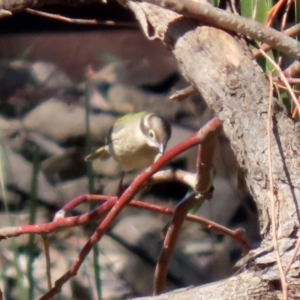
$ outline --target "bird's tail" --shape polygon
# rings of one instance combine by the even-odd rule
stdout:
[[[109,152],[109,148],[108,145],[107,145],[98,149],[94,152],[85,157],[85,161],[91,161],[95,159],[106,160],[111,156]]]

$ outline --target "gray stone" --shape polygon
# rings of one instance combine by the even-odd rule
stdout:
[[[42,103],[30,112],[24,119],[24,125],[26,129],[35,132],[37,132],[58,142],[64,142],[69,139],[83,137],[86,135],[86,127],[85,122],[86,115],[85,108],[77,105],[70,105],[63,101],[55,98],[52,98]],[[90,129],[92,140],[97,142],[104,141],[106,135],[109,129],[116,119],[110,115],[98,114],[99,115],[94,114],[90,116]]]

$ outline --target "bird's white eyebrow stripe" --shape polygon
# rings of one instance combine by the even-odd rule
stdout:
[[[149,119],[155,114],[149,113],[145,115],[144,115],[140,123],[140,128],[143,133],[146,134],[148,133],[150,127],[149,123]]]

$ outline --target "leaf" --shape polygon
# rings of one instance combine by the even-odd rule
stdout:
[[[266,20],[268,11],[272,8],[273,4],[273,0],[242,0],[241,3],[241,12],[242,16],[254,19],[262,23]]]
[[[212,0],[212,4],[216,7],[219,7],[220,3],[221,0]]]

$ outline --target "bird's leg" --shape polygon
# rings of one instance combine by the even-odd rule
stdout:
[[[122,193],[123,183],[124,176],[125,174],[123,170],[121,173],[120,183],[119,181],[119,183],[117,196],[120,197]]]

